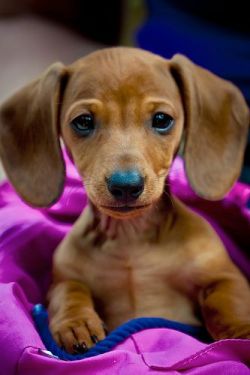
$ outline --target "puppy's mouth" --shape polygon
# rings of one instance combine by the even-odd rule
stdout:
[[[128,205],[118,206],[100,206],[104,209],[111,211],[123,213],[128,213],[133,211],[137,211],[143,209],[144,209],[150,206],[149,204],[147,205],[142,205],[132,206]]]
[[[145,210],[152,205],[149,204],[145,205],[133,205],[125,204],[123,205],[117,206],[108,205],[110,206],[105,205],[99,206],[101,210],[102,211],[109,216],[110,216],[117,219],[129,219],[142,215]]]

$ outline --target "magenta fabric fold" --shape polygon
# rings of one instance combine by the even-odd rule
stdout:
[[[86,194],[75,168],[65,154],[67,174],[63,196],[55,205],[47,209],[34,209],[23,203],[9,184],[5,181],[0,187],[0,360],[1,358],[0,375],[67,375],[124,374],[128,375],[153,374],[212,374],[250,374],[250,340],[223,340],[210,344],[205,344],[185,334],[166,328],[145,330],[132,335],[109,352],[95,357],[73,362],[61,361],[47,353],[34,325],[31,315],[32,306],[37,303],[43,303],[51,278],[51,265],[53,252],[56,246],[69,230],[76,219],[87,204]],[[191,208],[206,218],[213,226],[221,238],[234,262],[239,266],[248,278],[250,278],[250,211],[248,207],[250,200],[250,187],[238,182],[223,200],[216,202],[209,202],[197,197],[188,184],[181,159],[176,159],[172,169],[170,179],[172,191]]]

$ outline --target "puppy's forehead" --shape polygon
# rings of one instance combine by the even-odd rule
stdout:
[[[102,100],[110,100],[124,96],[128,97],[144,97],[148,95],[173,96],[173,100],[178,94],[178,90],[169,68],[169,61],[151,53],[137,49],[127,48],[112,48],[99,51],[77,61],[69,67],[70,74],[70,78],[66,92],[67,98],[70,102],[83,98],[96,98]]]

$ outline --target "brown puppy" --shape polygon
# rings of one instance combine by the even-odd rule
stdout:
[[[53,65],[38,79],[9,99],[1,108],[0,137],[0,154],[10,179],[20,195],[32,205],[45,206],[52,204],[59,196],[63,188],[64,170],[58,135],[62,136],[67,149],[84,181],[89,199],[89,204],[55,252],[53,266],[54,280],[48,295],[50,324],[55,339],[69,351],[84,349],[104,337],[103,320],[111,330],[130,318],[144,316],[158,316],[198,325],[204,323],[214,339],[239,337],[250,338],[250,290],[247,282],[229,258],[221,242],[207,222],[187,208],[170,193],[166,179],[181,142],[185,141],[184,156],[187,174],[194,191],[207,199],[220,199],[230,188],[240,173],[249,122],[249,111],[241,94],[231,83],[224,81],[179,55],[168,61],[145,51],[129,48],[114,48],[96,52],[66,67],[58,63]]]

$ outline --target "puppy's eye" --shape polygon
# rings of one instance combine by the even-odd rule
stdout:
[[[84,114],[75,118],[70,124],[73,130],[79,135],[83,137],[86,137],[92,133],[94,129],[94,117],[90,114]]]
[[[161,112],[157,112],[153,117],[152,122],[152,126],[155,131],[160,134],[164,135],[173,127],[174,123],[174,119],[169,115]]]

